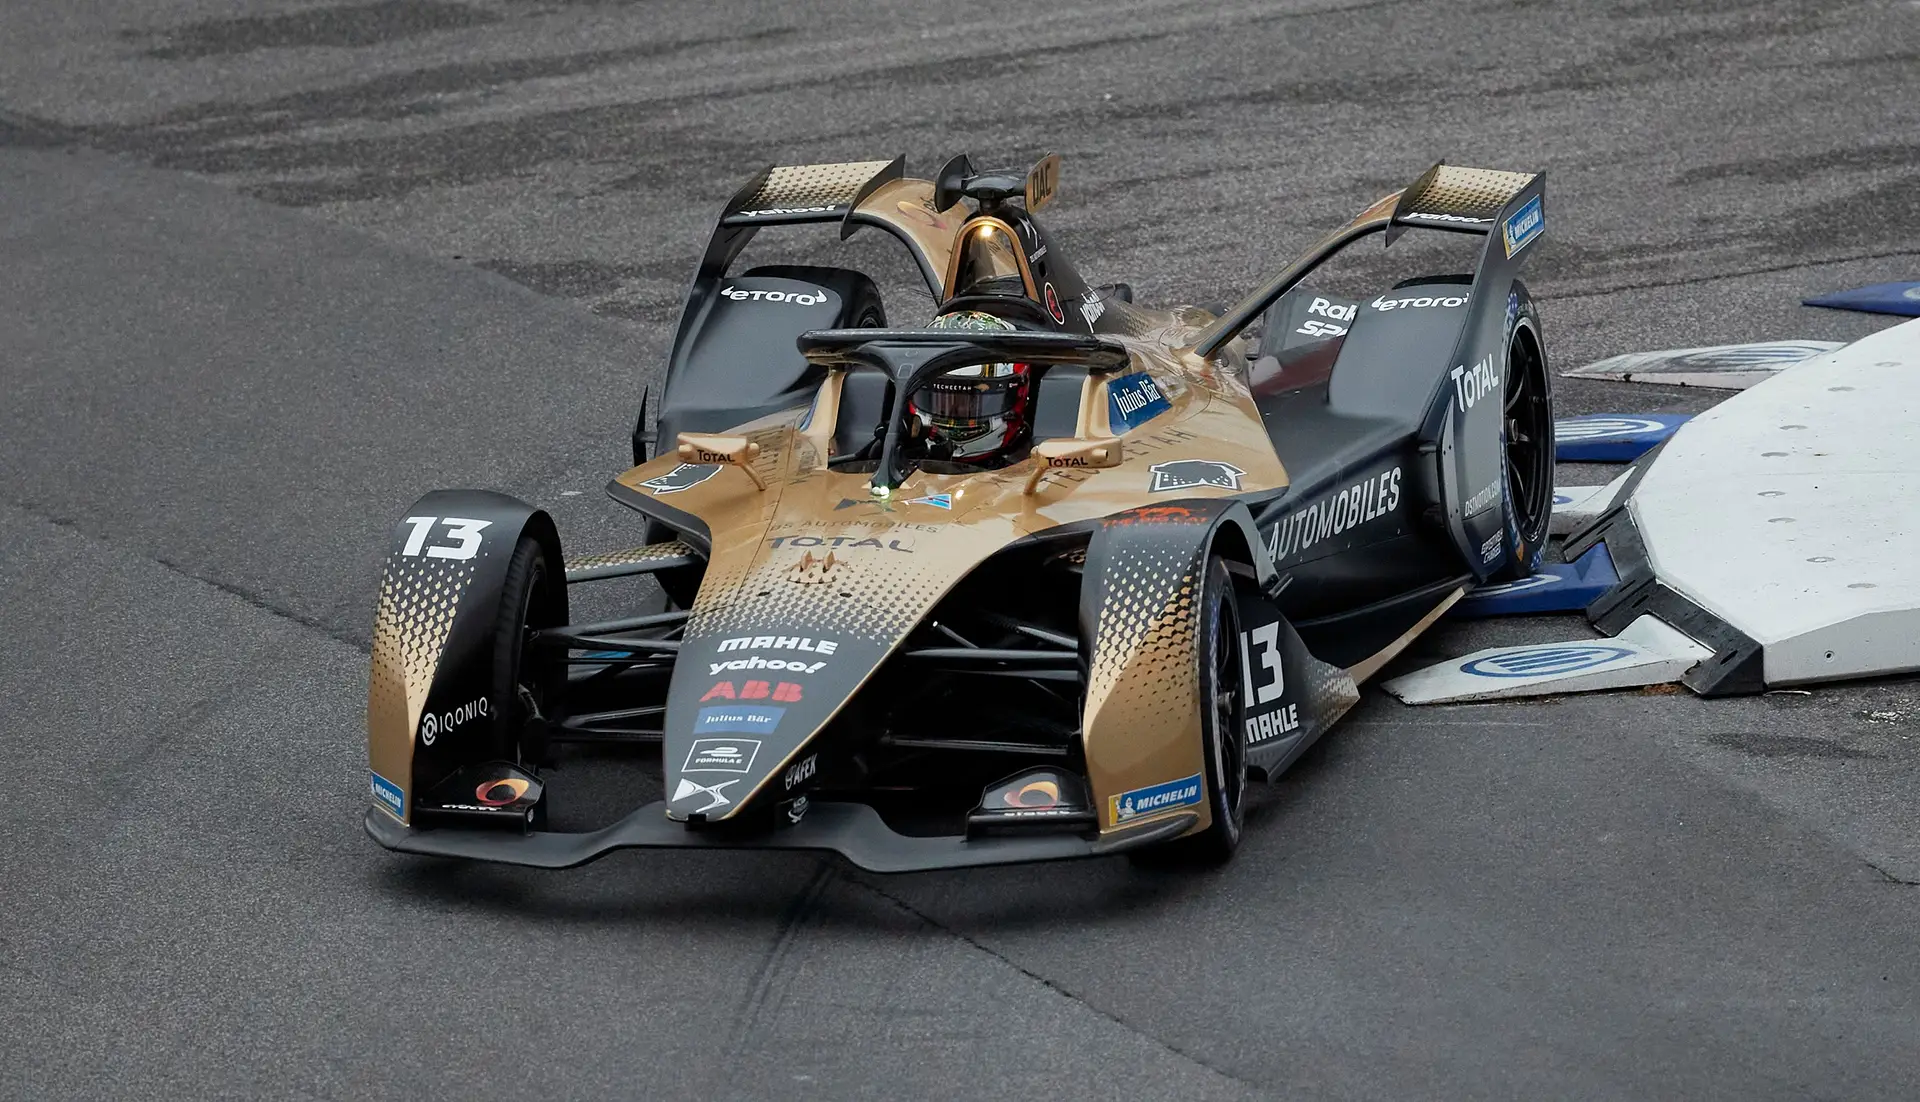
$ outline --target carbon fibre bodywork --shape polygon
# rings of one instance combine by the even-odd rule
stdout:
[[[1220,739],[1253,776],[1275,777],[1358,700],[1358,687],[1477,582],[1536,559],[1543,543],[1508,472],[1507,362],[1515,341],[1539,331],[1514,272],[1545,220],[1540,176],[1436,167],[1405,191],[1384,198],[1229,312],[1145,308],[1084,282],[1018,197],[1043,206],[1059,186],[1057,157],[1025,174],[978,172],[958,157],[930,181],[906,178],[901,161],[768,169],[729,200],[689,291],[659,411],[661,451],[610,482],[609,495],[645,516],[651,544],[566,562],[567,583],[652,575],[668,597],[668,610],[598,625],[564,625],[564,605],[539,596],[524,622],[502,617],[504,563],[528,537],[557,565],[559,542],[543,512],[499,496],[452,490],[422,500],[396,532],[378,615],[369,734],[374,796],[367,829],[389,848],[557,867],[626,846],[717,845],[828,849],[876,871],[1086,856],[1215,832]],[[816,222],[879,226],[904,243],[943,309],[976,305],[967,274],[984,248],[1016,293],[991,305],[1021,319],[1026,331],[1002,336],[889,328],[870,280],[838,269],[727,270],[760,227]],[[964,467],[926,460],[903,427],[906,395],[947,366],[1006,358],[1035,368],[1031,439],[1005,464]],[[659,745],[666,797],[597,832],[538,831],[547,746],[591,738]],[[1299,281],[1347,242],[1417,226],[1483,235],[1476,274],[1415,280],[1369,301],[1294,294]],[[1226,733],[1204,694],[1198,635],[1213,561],[1228,563],[1236,637],[1212,679],[1232,692]],[[526,689],[480,657],[496,631],[526,632],[527,659],[571,666],[564,697],[519,710],[503,699]],[[480,777],[473,797],[502,815],[450,817],[431,795]]]

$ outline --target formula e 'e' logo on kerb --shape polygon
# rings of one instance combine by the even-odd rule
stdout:
[[[1556,422],[1555,437],[1557,441],[1594,440],[1633,436],[1642,433],[1662,431],[1665,427],[1661,422],[1644,418],[1622,417],[1613,418],[1595,417],[1569,419]]]
[[[1597,668],[1622,659],[1635,657],[1637,652],[1618,646],[1565,644],[1525,647],[1497,653],[1462,664],[1461,672],[1481,677],[1516,678],[1566,674]]]

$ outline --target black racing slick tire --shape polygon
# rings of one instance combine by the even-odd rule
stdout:
[[[561,625],[561,594],[565,581],[559,565],[552,562],[540,541],[525,535],[516,544],[503,582],[495,627],[490,692],[494,705],[494,760],[510,761],[530,769],[547,764],[546,723],[557,720],[566,683],[565,651],[527,646],[527,636],[533,630]]]
[[[1555,451],[1552,381],[1538,314],[1523,283],[1514,282],[1507,309],[1506,364],[1503,391],[1502,447],[1504,475],[1504,554],[1488,580],[1495,583],[1523,579],[1538,571],[1547,545],[1552,510]]]
[[[1227,862],[1233,856],[1244,831],[1249,774],[1245,732],[1239,624],[1231,577],[1222,558],[1210,557],[1202,587],[1196,649],[1199,659],[1199,690],[1204,777],[1211,822],[1205,829],[1139,852],[1143,864],[1214,868]]]

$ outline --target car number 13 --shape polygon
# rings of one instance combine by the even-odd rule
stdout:
[[[407,517],[404,522],[412,526],[412,531],[400,552],[403,556],[416,557],[424,554],[428,557],[463,560],[473,558],[479,549],[482,530],[490,525],[491,521],[451,517],[422,517]],[[451,545],[437,542],[430,547],[426,542],[437,524],[445,527],[445,540],[452,541]]]
[[[1281,697],[1285,689],[1284,669],[1277,637],[1279,625],[1277,621],[1240,634],[1243,674],[1246,706],[1250,708],[1267,704]],[[1254,669],[1254,657],[1264,673]]]

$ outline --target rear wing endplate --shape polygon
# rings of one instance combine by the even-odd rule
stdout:
[[[1499,234],[1505,258],[1512,259],[1545,229],[1541,174],[1460,167],[1441,163],[1433,166],[1409,187],[1381,198],[1342,227],[1327,235],[1203,330],[1190,349],[1201,358],[1210,358],[1280,297],[1335,254],[1362,237],[1384,231],[1388,246],[1409,227],[1486,235]]]

